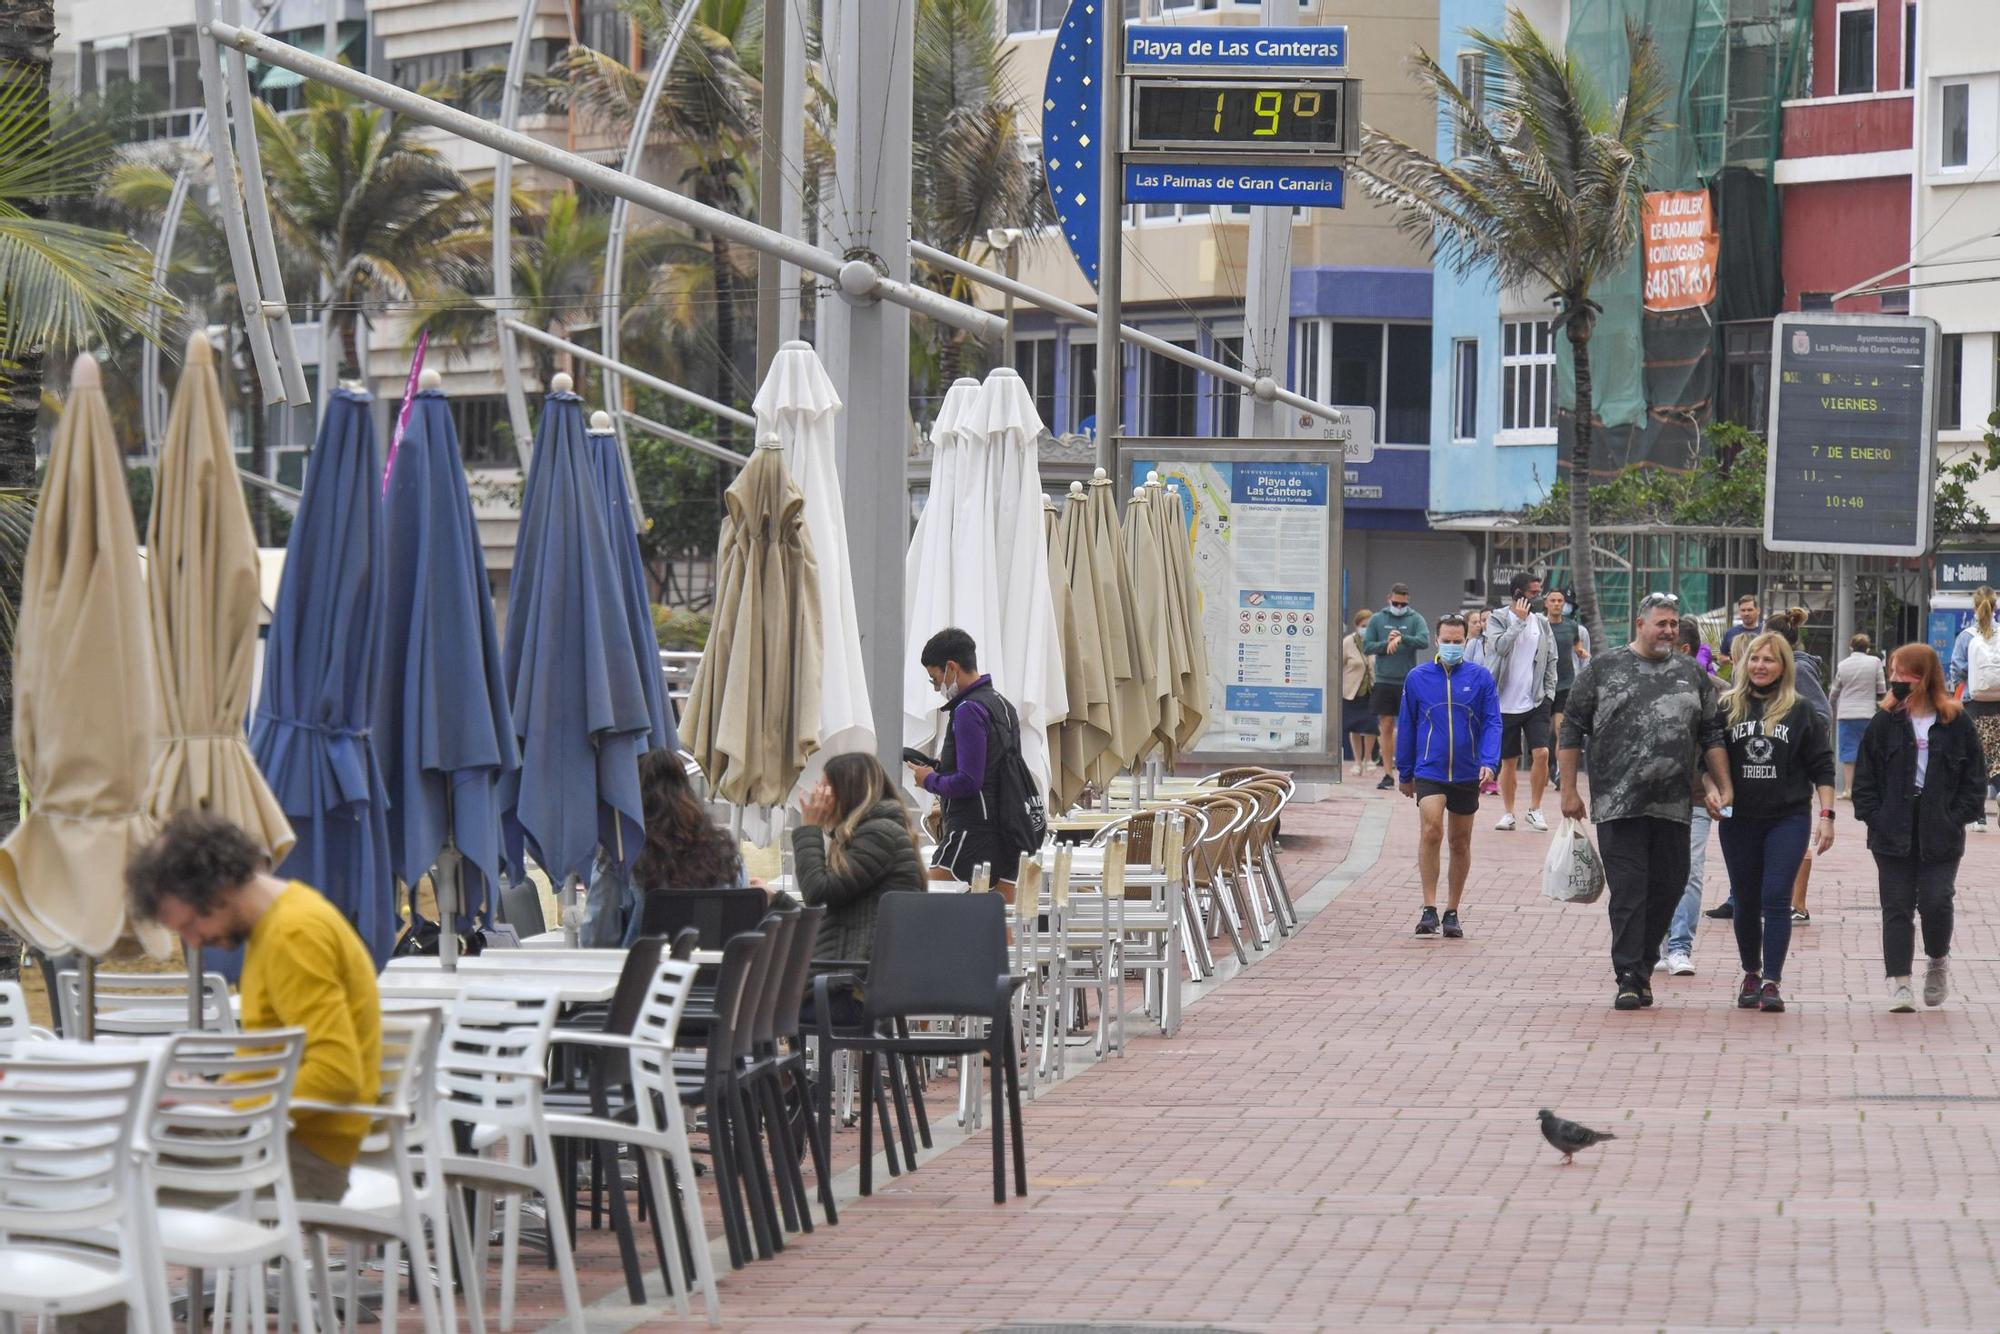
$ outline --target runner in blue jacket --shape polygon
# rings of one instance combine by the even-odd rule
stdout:
[[[1491,780],[1500,755],[1502,724],[1496,680],[1485,667],[1465,661],[1467,626],[1462,615],[1443,616],[1436,628],[1436,660],[1411,669],[1404,686],[1398,720],[1396,761],[1402,794],[1418,800],[1421,819],[1419,866],[1424,901],[1416,935],[1460,938],[1464,935],[1458,912],[1470,861],[1471,836],[1482,784]],[[1441,850],[1448,817],[1451,851],[1447,907],[1441,922],[1436,907]]]

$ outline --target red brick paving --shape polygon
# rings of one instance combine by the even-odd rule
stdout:
[[[726,1323],[738,1329],[978,1329],[1016,1322],[1204,1325],[1238,1328],[1991,1328],[2000,1321],[2000,1081],[1993,1072],[1993,939],[1984,917],[2000,864],[1976,834],[1960,885],[1954,996],[1942,1010],[1892,1017],[1884,1009],[1872,867],[1851,822],[1815,876],[1812,923],[1795,931],[1784,1016],[1737,1011],[1729,924],[1703,919],[1693,979],[1656,978],[1659,1007],[1632,1015],[1612,1012],[1603,906],[1554,906],[1537,895],[1545,835],[1478,830],[1463,942],[1415,939],[1414,810],[1370,791],[1293,812],[1287,866],[1300,894],[1354,849],[1354,876],[1293,941],[1190,1007],[1177,1038],[1148,1037],[1027,1106],[1030,1196],[993,1206],[986,1131],[842,1209],[842,1222],[720,1281]],[[624,1307],[609,1235],[586,1233],[581,1247],[594,1328],[625,1328],[660,1316]],[[1538,1136],[1532,1114],[1543,1104],[1620,1136],[1566,1168]],[[527,1267],[523,1325],[560,1312],[547,1271]],[[1708,904],[1727,879],[1711,842]]]

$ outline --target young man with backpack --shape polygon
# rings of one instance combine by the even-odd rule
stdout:
[[[942,832],[931,870],[932,878],[970,882],[977,865],[988,864],[995,885],[1014,883],[1021,854],[1037,851],[1047,830],[1042,800],[1021,756],[1019,716],[1013,706],[993,689],[990,676],[978,672],[976,644],[963,629],[947,628],[930,637],[919,656],[932,686],[943,696],[949,723],[936,766],[908,761],[914,782],[939,799]]]

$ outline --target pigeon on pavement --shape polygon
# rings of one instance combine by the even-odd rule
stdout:
[[[1538,1111],[1542,1135],[1549,1144],[1564,1154],[1564,1165],[1569,1165],[1575,1153],[1603,1141],[1615,1139],[1615,1134],[1596,1131],[1575,1122],[1559,1118],[1550,1110],[1545,1108]]]

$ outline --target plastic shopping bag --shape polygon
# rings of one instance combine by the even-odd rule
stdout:
[[[1597,901],[1604,889],[1605,881],[1602,865],[1582,821],[1566,817],[1554,832],[1550,851],[1545,863],[1543,882],[1543,896],[1558,902],[1587,904]]]

